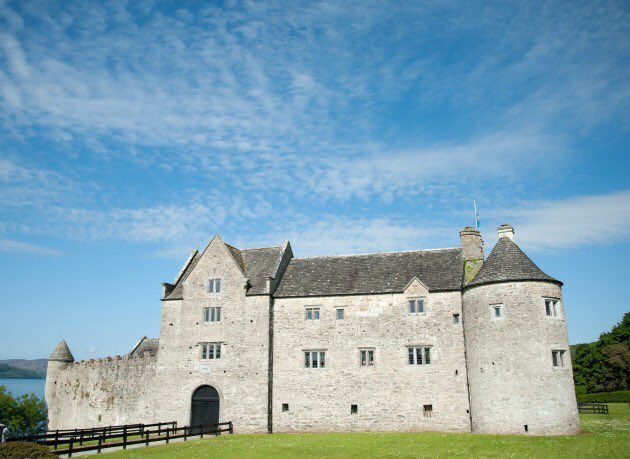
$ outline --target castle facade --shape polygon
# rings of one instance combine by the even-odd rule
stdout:
[[[173,283],[163,283],[161,330],[159,339],[143,338],[127,356],[76,362],[63,340],[49,358],[46,389],[50,430],[139,423],[177,421],[180,426],[232,421],[236,433],[331,431],[433,431],[543,435],[577,434],[579,425],[561,287],[562,283],[541,271],[514,241],[514,230],[508,225],[499,226],[499,240],[486,260],[479,231],[469,227],[460,230],[461,247],[456,248],[295,259],[288,241],[281,246],[239,250],[215,236],[203,252],[192,253]]]

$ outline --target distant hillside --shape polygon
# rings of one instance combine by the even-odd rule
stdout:
[[[45,374],[38,372],[15,367],[5,364],[0,364],[0,378],[13,379],[41,379],[45,378]]]
[[[0,360],[0,364],[6,364],[13,367],[45,374],[47,370],[47,359],[35,359],[31,360],[23,359],[8,359],[6,360]]]
[[[570,346],[576,389],[576,393],[593,393],[630,390],[630,312],[627,312],[618,324],[614,326],[610,332],[602,333],[597,341],[590,343],[583,343]]]

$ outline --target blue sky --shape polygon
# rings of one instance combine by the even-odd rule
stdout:
[[[458,230],[473,223],[472,200],[477,199],[487,255],[496,241],[496,226],[509,221],[516,229],[516,240],[545,272],[563,280],[570,342],[592,341],[630,309],[626,291],[630,242],[629,122],[630,118],[630,10],[625,2],[244,2],[173,3],[181,8],[150,1],[116,2],[0,1],[0,267],[4,289],[0,305],[0,358],[42,358],[64,337],[78,359],[126,353],[142,335],[159,336],[161,281],[171,281],[192,249],[205,246],[215,232],[239,248],[279,244],[289,238],[297,256],[458,246]]]

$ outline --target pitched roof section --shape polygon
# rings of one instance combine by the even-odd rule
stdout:
[[[249,279],[250,287],[246,294],[250,295],[263,294],[268,294],[267,281],[268,277],[275,277],[281,259],[284,252],[285,246],[271,247],[240,250],[245,269]]]
[[[246,295],[255,295],[268,294],[267,287],[267,281],[268,277],[275,277],[276,275],[285,250],[290,249],[287,243],[281,246],[247,249],[238,249],[226,243],[225,245],[230,254],[248,278],[250,286]],[[164,300],[179,300],[183,299],[183,284],[201,258],[202,254],[197,252],[192,258],[177,281],[172,291],[165,296]]]
[[[176,284],[172,291],[165,296],[163,300],[168,300],[183,299],[183,284],[194,268],[200,259],[202,254],[197,251],[195,252],[185,268],[184,267],[183,273],[180,274],[176,280]]]
[[[159,339],[155,338],[147,338],[145,335],[136,345],[133,350],[129,354],[130,356],[141,355],[147,355],[145,354],[153,355],[157,354],[159,347]]]
[[[54,350],[49,357],[48,360],[53,361],[73,362],[75,360],[65,340],[63,338]]]
[[[296,259],[291,260],[276,292],[275,297],[333,296],[342,295],[403,292],[413,277],[417,277],[430,291],[456,291],[461,289],[464,263],[461,248],[379,253],[360,255],[333,256]]]
[[[507,237],[500,237],[494,248],[478,273],[465,287],[466,288],[487,284],[504,282],[521,281],[543,281],[556,283],[562,286],[561,282],[546,274],[539,268],[535,264],[514,242]]]

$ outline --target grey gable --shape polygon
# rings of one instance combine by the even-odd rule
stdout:
[[[249,280],[250,287],[247,292],[247,295],[257,295],[268,294],[267,287],[267,280],[270,276],[275,277],[281,260],[284,254],[287,249],[285,245],[281,246],[249,249],[238,249],[228,244],[225,244],[230,254],[238,265],[243,271]],[[183,299],[183,284],[201,258],[202,254],[197,252],[190,261],[174,286],[169,286],[170,290],[163,299],[166,300],[179,300]]]
[[[131,356],[148,354],[149,355],[153,355],[157,354],[159,347],[159,338],[147,338],[145,335],[136,345],[132,351],[128,354]]]
[[[517,281],[545,281],[555,283],[562,285],[562,282],[553,278],[545,273],[511,240],[507,237],[501,237],[495,246],[480,270],[473,280],[468,283],[465,288],[487,284]]]
[[[275,297],[331,296],[340,295],[387,293],[403,292],[410,281],[416,276],[430,291],[456,291],[461,290],[464,263],[461,248],[379,253],[363,255],[350,255],[307,258],[291,260],[276,292]]]

